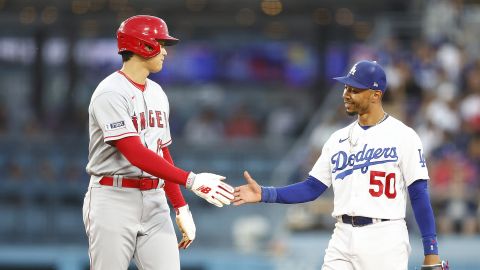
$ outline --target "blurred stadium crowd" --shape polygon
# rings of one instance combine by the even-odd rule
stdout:
[[[470,38],[477,32],[474,16],[479,14],[479,7],[463,5],[463,1],[431,1],[422,17],[422,35],[406,40],[394,35],[374,41],[366,48],[362,46],[353,55],[354,59],[375,59],[386,68],[389,88],[385,97],[386,111],[403,121],[417,131],[422,140],[429,168],[431,193],[431,198],[437,220],[438,231],[441,235],[456,234],[472,235],[480,233],[480,75],[479,40]],[[298,207],[304,210],[291,209],[289,223],[296,229],[302,229],[331,226],[333,221],[324,217],[332,211],[331,198],[318,200],[317,205]],[[353,120],[342,116],[343,104],[340,104],[337,113],[320,124],[312,133],[311,142],[312,151],[297,173],[304,176],[308,172],[319,154],[328,134]],[[411,212],[408,220],[411,224],[410,228],[415,230],[416,226]],[[314,218],[307,213],[313,213]],[[298,219],[304,219],[303,223]]]
[[[431,179],[431,196],[440,234],[480,234],[480,43],[478,39],[480,9],[478,5],[458,0],[440,1],[412,1],[408,7],[415,15],[407,18],[388,12],[373,21],[364,21],[360,26],[368,28],[368,35],[345,40],[339,39],[319,47],[318,40],[295,40],[292,36],[283,36],[281,24],[275,25],[256,41],[240,41],[220,27],[214,31],[227,36],[227,41],[208,40],[195,38],[168,50],[165,71],[151,77],[165,87],[172,107],[171,124],[174,142],[172,149],[175,162],[187,169],[212,169],[228,176],[233,184],[241,184],[241,171],[248,169],[265,184],[279,184],[282,179],[272,179],[272,172],[283,158],[298,158],[299,167],[284,177],[292,182],[303,179],[320,153],[323,143],[332,131],[352,121],[342,110],[340,85],[335,85],[328,78],[344,73],[350,63],[360,59],[374,59],[386,67],[389,86],[385,99],[387,111],[416,129],[423,141]],[[111,23],[110,35],[88,36],[72,41],[60,35],[51,37],[39,30],[33,40],[10,33],[0,36],[1,95],[0,108],[0,207],[3,218],[0,222],[0,240],[7,242],[81,242],[85,240],[80,210],[88,179],[84,170],[87,160],[87,108],[90,95],[100,80],[120,67],[120,58],[116,54],[113,33],[116,23]],[[292,231],[324,229],[331,226],[331,195],[326,194],[314,203],[288,208],[287,223]],[[302,134],[311,134],[309,140],[303,142],[309,149],[301,157],[285,155]],[[335,17],[322,8],[315,17],[319,29],[331,28]],[[343,30],[354,26],[347,21],[355,14],[345,8],[337,19]],[[315,114],[328,116],[311,128],[306,128],[310,118]],[[170,22],[172,33],[182,35],[181,28]],[[250,11],[244,9],[239,15],[249,18]],[[21,16],[28,23],[29,10]],[[308,33],[329,34],[323,30]],[[199,4],[206,1],[186,1]]]

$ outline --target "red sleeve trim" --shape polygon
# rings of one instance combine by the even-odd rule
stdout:
[[[167,147],[170,143],[171,145],[172,140],[169,140],[169,141],[162,144],[161,145],[163,151],[163,147],[164,149],[166,145]]]

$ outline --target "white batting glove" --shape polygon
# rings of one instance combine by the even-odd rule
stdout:
[[[186,205],[175,209],[176,213],[176,222],[182,234],[182,239],[177,247],[181,248],[186,249],[192,242],[195,238],[196,234],[196,228],[194,223],[193,218],[188,205]]]
[[[218,207],[222,207],[224,205],[229,205],[234,198],[234,188],[227,184],[222,181],[226,178],[223,176],[210,173],[203,173],[195,174],[191,172],[188,177],[186,184],[186,187],[191,190],[197,195]]]

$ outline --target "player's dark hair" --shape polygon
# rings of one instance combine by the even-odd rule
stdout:
[[[127,51],[123,51],[119,53],[122,57],[122,61],[125,62],[129,61],[132,57],[134,54],[133,52]]]

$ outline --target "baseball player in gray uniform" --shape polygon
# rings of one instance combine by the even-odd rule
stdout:
[[[169,128],[169,103],[166,95],[161,86],[146,77],[151,73],[160,71],[167,53],[165,47],[176,44],[179,40],[169,35],[167,26],[163,20],[155,16],[139,15],[126,19],[120,26],[117,32],[118,51],[124,61],[122,69],[110,75],[101,82],[93,93],[89,108],[89,160],[86,169],[91,176],[83,207],[83,219],[89,242],[89,253],[91,269],[100,270],[127,270],[132,257],[140,270],[180,270],[179,248],[187,248],[195,237],[195,225],[188,206],[181,193],[179,185],[184,186],[202,198],[219,207],[229,203],[233,198],[234,189],[223,181],[225,177],[210,173],[195,173],[182,170],[174,165],[168,147],[172,141]],[[170,215],[166,195],[176,211],[176,220],[183,237],[178,245]]]

